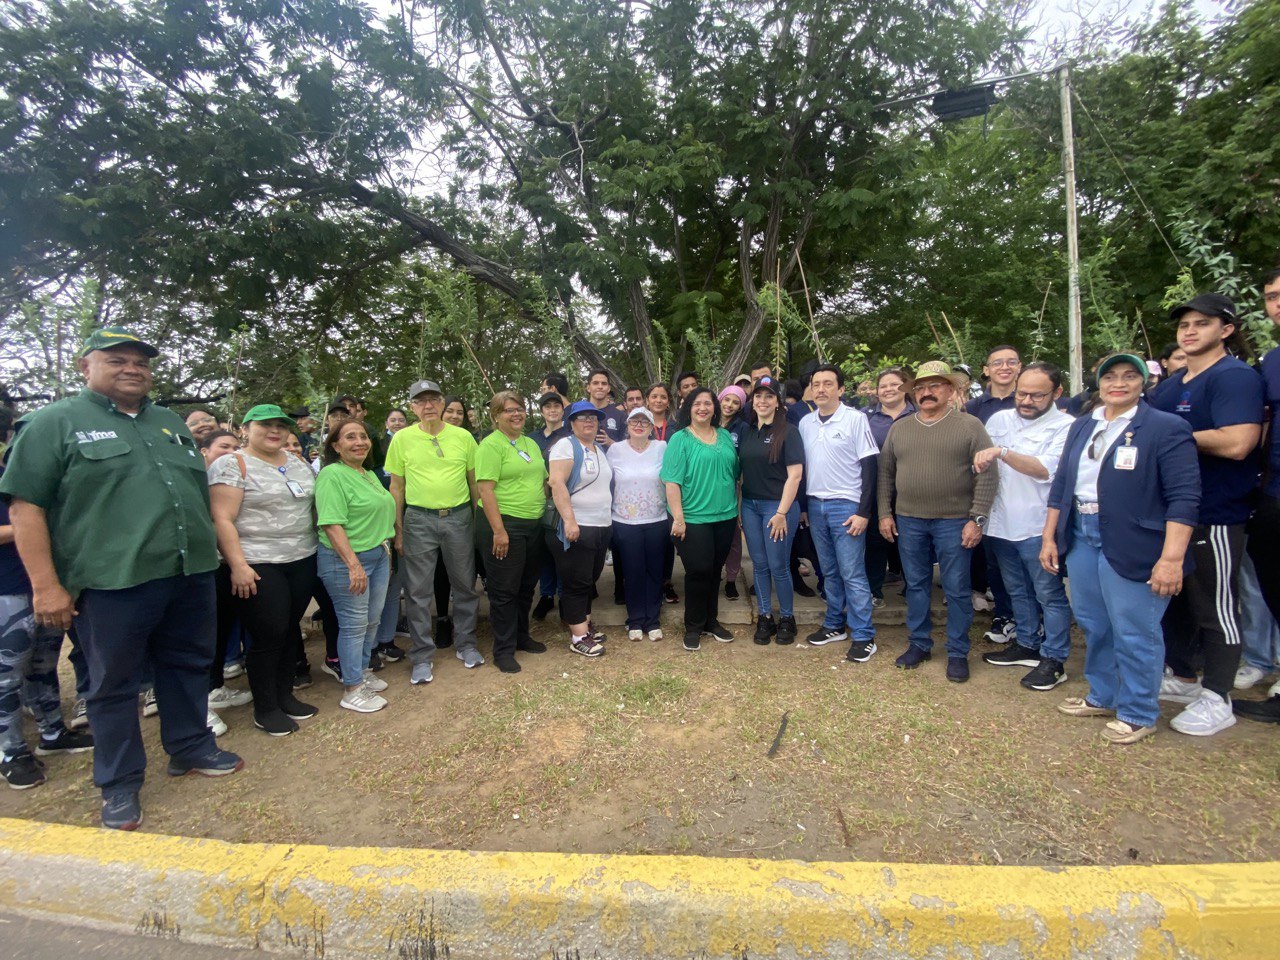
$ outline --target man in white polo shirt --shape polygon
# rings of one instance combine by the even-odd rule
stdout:
[[[1073,418],[1058,409],[1056,403],[1062,392],[1062,372],[1048,363],[1039,362],[1026,365],[1017,379],[1014,394],[1015,408],[993,413],[986,425],[994,445],[975,454],[974,469],[981,473],[998,464],[1000,482],[987,527],[987,536],[1009,593],[1018,635],[1004,650],[984,655],[985,663],[1000,666],[1023,666],[1033,668],[1020,681],[1027,689],[1047,691],[1066,681],[1064,665],[1070,650],[1071,611],[1061,577],[1046,572],[1039,560],[1048,496]],[[1043,623],[1043,634],[1036,629]]]
[[[865,663],[876,652],[875,632],[872,620],[872,595],[865,569],[865,531],[875,507],[878,451],[867,417],[859,410],[840,403],[844,390],[843,374],[836,366],[822,365],[813,372],[810,384],[817,409],[801,418],[799,429],[804,444],[808,521],[825,579],[826,612],[822,627],[807,637],[809,644],[821,645],[851,638],[848,660]]]

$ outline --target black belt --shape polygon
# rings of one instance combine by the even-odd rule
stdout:
[[[471,503],[469,500],[452,507],[443,509],[427,508],[411,504],[406,504],[407,508],[443,518],[447,517],[454,512],[471,507]]]

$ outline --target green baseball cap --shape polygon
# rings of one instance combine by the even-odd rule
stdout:
[[[93,331],[85,340],[79,355],[83,357],[94,350],[106,350],[122,346],[132,346],[138,349],[148,357],[153,358],[159,355],[158,349],[121,327],[104,327]]]
[[[1099,379],[1114,366],[1123,363],[1127,363],[1133,366],[1145,377],[1149,375],[1149,369],[1145,360],[1132,353],[1121,352],[1109,355],[1099,363],[1096,374]]]
[[[296,428],[296,422],[284,412],[278,404],[259,404],[251,408],[241,420],[241,424],[256,421],[263,421],[280,420],[286,422],[292,427]]]

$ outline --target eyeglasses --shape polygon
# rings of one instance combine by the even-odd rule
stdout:
[[[1280,291],[1269,291],[1264,296],[1264,302],[1271,304],[1280,303]]]
[[[1032,393],[1020,391],[1015,391],[1015,399],[1018,401],[1029,401],[1033,403],[1040,403],[1052,395],[1046,392],[1038,392]]]
[[[525,409],[518,407],[510,407],[502,409],[503,414],[508,416],[515,415],[522,415],[526,413]]]
[[[445,458],[444,452],[437,438],[433,436],[428,435],[428,440],[433,444],[436,453],[439,458]]]
[[[996,360],[988,361],[987,366],[992,367],[1013,367],[1020,366],[1020,360],[1016,359],[1002,359],[1000,360]]]

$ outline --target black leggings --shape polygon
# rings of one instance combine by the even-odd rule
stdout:
[[[553,530],[548,532],[546,541],[554,556],[561,584],[560,618],[567,624],[583,623],[589,619],[593,589],[603,569],[605,556],[611,542],[612,526],[597,527],[579,526],[579,537],[566,551]]]
[[[303,559],[286,563],[249,564],[259,577],[256,594],[246,599],[234,598],[234,611],[251,635],[251,642],[244,663],[253,695],[255,716],[264,717],[293,701],[292,691],[296,659],[296,644],[298,625],[310,601],[316,576],[316,558],[313,554]]]
[[[700,632],[718,626],[718,607],[720,576],[729,552],[732,537],[737,529],[737,518],[707,523],[686,523],[684,540],[677,540],[675,544],[685,568],[684,624],[686,632]]]

